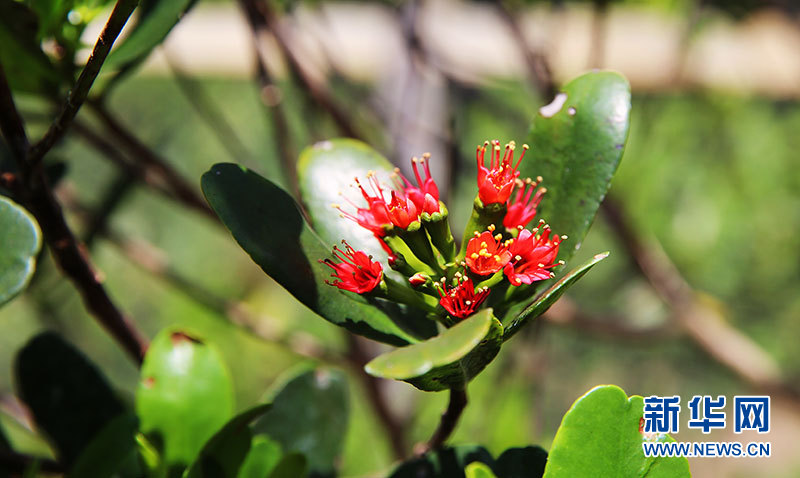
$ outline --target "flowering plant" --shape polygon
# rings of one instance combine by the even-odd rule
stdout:
[[[448,211],[430,167],[432,159],[427,153],[411,160],[412,181],[366,144],[348,138],[322,141],[302,151],[298,165],[299,188],[306,218],[286,192],[258,175],[233,164],[217,164],[202,179],[206,198],[240,244],[264,270],[320,316],[353,332],[400,348],[378,357],[365,366],[369,374],[406,381],[425,391],[460,390],[495,358],[502,344],[528,322],[543,313],[561,294],[607,254],[598,254],[568,273],[561,272],[588,229],[620,158],[627,131],[630,96],[626,80],[613,72],[594,72],[575,79],[555,101],[536,116],[529,146],[488,140],[476,148],[476,197],[459,245],[452,231]]]

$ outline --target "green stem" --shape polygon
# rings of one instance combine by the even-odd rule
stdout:
[[[478,197],[476,197],[473,206],[473,211],[467,223],[462,240],[461,247],[456,262],[459,262],[464,259],[469,240],[474,236],[475,232],[479,233],[488,230],[489,226],[493,224],[498,228],[502,226],[507,209],[506,204],[497,203],[484,206]]]

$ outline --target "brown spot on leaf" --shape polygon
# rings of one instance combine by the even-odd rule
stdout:
[[[171,334],[170,338],[174,346],[176,346],[188,341],[194,343],[198,344],[202,344],[202,341],[183,332],[178,331]]]

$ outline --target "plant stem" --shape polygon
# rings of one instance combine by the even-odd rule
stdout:
[[[442,447],[454,430],[468,402],[466,388],[454,388],[450,390],[450,395],[447,409],[443,413],[438,427],[428,442],[418,451],[422,454]]]

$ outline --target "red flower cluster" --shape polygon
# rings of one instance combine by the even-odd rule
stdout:
[[[468,278],[452,288],[443,287],[439,292],[441,298],[439,303],[452,317],[462,319],[472,315],[488,297],[490,290],[485,287],[476,292],[473,282]]]
[[[518,168],[528,148],[527,144],[523,146],[523,151],[516,163],[512,165],[516,146],[513,141],[506,145],[505,152],[501,154],[501,149],[499,140],[491,141],[490,163],[488,170],[485,165],[485,158],[486,148],[490,145],[488,141],[477,148],[476,157],[478,168],[477,178],[478,188],[478,195],[483,204],[505,203],[512,193],[519,175]]]
[[[509,281],[512,285],[517,286],[551,278],[553,274],[550,270],[560,263],[555,262],[558,252],[558,248],[562,238],[556,235],[550,237],[551,229],[545,224],[539,234],[538,227],[535,233],[523,228],[517,237],[508,248],[514,259],[505,265],[504,272]]]
[[[381,263],[375,261],[363,251],[356,251],[343,240],[345,247],[344,251],[334,245],[333,254],[340,262],[336,264],[331,258],[319,261],[331,267],[334,271],[332,275],[334,281],[326,281],[327,284],[335,286],[341,289],[361,294],[372,291],[380,284],[383,275]]]
[[[415,186],[396,169],[394,179],[394,189],[389,190],[389,197],[387,202],[386,192],[373,172],[369,172],[367,176],[371,191],[367,191],[356,177],[355,182],[367,204],[366,209],[348,201],[356,209],[355,214],[344,211],[339,205],[333,205],[341,212],[342,216],[354,221],[375,234],[379,238],[386,235],[385,228],[390,225],[404,229],[408,228],[410,224],[419,219],[419,215],[424,212],[431,214],[440,211],[439,202],[439,190],[430,173],[429,162],[430,155],[426,152],[421,159],[411,158],[417,186]],[[418,169],[420,164],[424,165],[425,178],[423,179]]]
[[[470,240],[467,246],[465,262],[472,272],[479,275],[490,275],[502,269],[509,261],[512,257],[511,253],[508,249],[507,244],[502,243],[502,234],[492,235],[495,229],[492,224],[488,230],[480,234],[475,233],[475,237]]]
[[[543,179],[541,177],[537,177],[535,182],[529,178],[524,181],[517,179],[517,184],[518,188],[514,199],[508,198],[507,211],[503,223],[506,229],[512,230],[527,226],[536,215],[538,206],[546,192],[545,188],[536,189]]]

